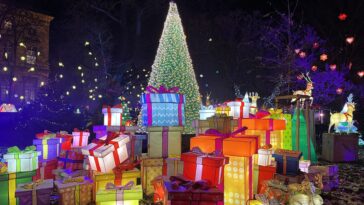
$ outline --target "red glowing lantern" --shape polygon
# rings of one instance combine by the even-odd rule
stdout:
[[[347,37],[346,40],[346,41],[348,44],[352,44],[354,41],[354,37],[350,36],[351,37]]]
[[[311,70],[315,72],[316,70],[317,72],[318,67],[315,65],[314,64],[311,68]]]
[[[338,20],[345,21],[346,20],[348,16],[346,16],[348,15],[344,13],[340,13],[338,17],[340,19]]]
[[[299,53],[300,58],[305,58],[306,57],[306,53],[302,51],[300,52]]]
[[[315,49],[319,47],[319,43],[315,42],[314,44],[313,42],[313,48],[315,48]]]
[[[336,70],[336,66],[337,68],[336,64],[332,64],[329,66],[332,71]]]
[[[358,71],[357,74],[361,79],[364,75],[364,71]]]
[[[341,93],[342,95],[343,89],[341,88],[337,88],[336,91],[336,93],[340,95]]]
[[[320,57],[321,62],[322,61],[326,61],[328,58],[327,54],[323,53],[325,54],[321,54]]]

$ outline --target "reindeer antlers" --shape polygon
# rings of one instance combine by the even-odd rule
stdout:
[[[307,82],[312,83],[312,81],[309,76],[309,72],[305,73],[307,74],[301,73],[303,77],[306,81]]]
[[[256,92],[251,92],[253,93],[248,93],[248,97],[251,98],[255,97],[259,98],[259,94]]]

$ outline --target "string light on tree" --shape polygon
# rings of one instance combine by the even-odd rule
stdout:
[[[5,65],[3,68],[4,73],[5,72],[9,71],[8,70],[8,69]]]
[[[177,6],[174,2],[170,2],[169,6],[169,10],[165,21],[163,30],[156,56],[152,68],[148,85],[159,87],[160,85],[164,85],[168,87],[174,87],[176,86],[180,88],[180,92],[184,94],[186,98],[185,109],[186,124],[185,128],[185,132],[190,133],[194,131],[191,126],[194,119],[198,119],[200,106],[200,93],[192,63],[189,53],[186,41],[186,37],[184,33],[182,23],[178,11]]]
[[[318,67],[315,65],[314,64],[311,68],[311,69],[313,72],[317,71]]]
[[[326,61],[328,59],[328,55],[324,53],[320,55],[320,60],[322,61]]]
[[[346,42],[349,44],[352,44],[354,42],[354,38],[355,37],[351,36],[346,38]]]
[[[337,67],[336,64],[330,64],[330,66],[329,66],[332,71],[335,71]]]
[[[364,75],[364,71],[358,71],[357,74],[361,79]]]

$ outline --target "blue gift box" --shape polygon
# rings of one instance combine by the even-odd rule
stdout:
[[[142,108],[142,118],[144,126],[182,126],[185,124],[184,105],[185,99],[184,95],[180,94],[172,93],[164,93],[160,94],[152,93],[148,93],[141,96]]]
[[[277,149],[272,156],[274,157],[276,162],[277,162],[277,173],[285,175],[292,175],[294,176],[298,174],[299,172],[299,161],[302,155],[302,152],[297,151],[285,150],[281,149]]]
[[[38,157],[39,160],[54,159],[58,157],[59,155],[60,148],[59,144],[61,143],[61,138],[46,138],[42,139],[33,139],[33,146],[34,144],[36,146],[36,150],[41,152],[41,156],[40,154]]]

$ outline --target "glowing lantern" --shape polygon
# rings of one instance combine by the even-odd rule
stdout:
[[[354,37],[350,36],[351,37],[347,37],[346,40],[346,41],[348,44],[352,44],[354,41]]]
[[[332,64],[329,66],[332,71],[336,70],[336,64]]]
[[[315,48],[315,49],[319,47],[319,43],[315,42],[314,44],[313,42],[313,48]]]
[[[320,57],[321,62],[322,61],[326,61],[328,58],[327,54],[323,53],[325,54],[321,54]]]
[[[295,53],[298,54],[300,51],[300,49],[295,49]]]
[[[317,72],[317,68],[318,69],[316,65],[313,65],[311,68],[311,70],[315,72],[316,70]]]
[[[361,78],[364,76],[364,71],[360,71],[356,74]]]
[[[344,13],[340,13],[338,17],[340,19],[338,20],[345,21],[346,20],[348,16],[346,16],[348,15]]]
[[[302,51],[300,52],[299,53],[300,58],[305,58],[306,57],[306,53]]]
[[[337,88],[336,91],[336,93],[340,95],[341,93],[342,95],[343,89],[341,88]]]

